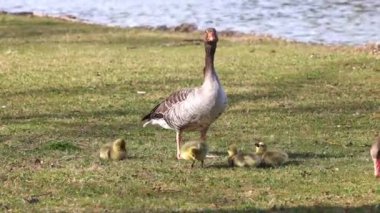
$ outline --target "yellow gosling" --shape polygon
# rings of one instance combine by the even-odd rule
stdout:
[[[228,149],[228,162],[229,166],[234,167],[234,166],[241,167],[256,167],[259,165],[260,165],[261,160],[260,159],[256,154],[252,153],[248,154],[244,154],[239,151],[235,145],[231,145]]]
[[[255,144],[256,148],[256,154],[260,157],[263,164],[267,166],[271,166],[275,167],[279,166],[283,164],[288,161],[288,156],[286,152],[275,150],[269,150],[268,152],[267,146],[265,143],[261,142]]]
[[[100,158],[106,160],[122,160],[126,158],[126,144],[124,139],[118,139],[113,142],[108,143],[102,146],[100,150]]]
[[[192,161],[191,168],[193,168],[196,160],[201,162],[201,166],[203,169],[204,163],[204,159],[205,159],[208,152],[208,145],[204,142],[192,141],[184,144],[181,148],[181,158],[187,160]]]

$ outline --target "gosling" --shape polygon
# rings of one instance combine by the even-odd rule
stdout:
[[[380,178],[380,135],[378,138],[377,136],[376,142],[371,146],[370,153],[371,157],[373,161],[374,167],[374,174],[376,178]]]
[[[181,158],[187,160],[192,161],[191,168],[193,168],[196,160],[201,162],[201,166],[203,169],[204,165],[204,159],[205,159],[208,152],[208,145],[204,142],[192,141],[184,144],[181,148]]]
[[[255,143],[256,149],[256,154],[261,158],[262,164],[262,165],[267,166],[277,167],[283,164],[288,160],[288,154],[282,151],[272,150],[267,151],[267,145],[262,142],[258,142],[260,143]]]
[[[252,153],[248,154],[244,154],[239,151],[235,145],[230,145],[228,149],[228,165],[231,167],[237,166],[238,167],[256,167],[260,165],[261,161],[259,157],[256,154]]]
[[[106,144],[101,147],[100,152],[100,158],[106,160],[122,160],[126,158],[126,144],[124,139],[118,139],[114,141]]]

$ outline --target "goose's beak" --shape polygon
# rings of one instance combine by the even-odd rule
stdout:
[[[205,32],[205,36],[204,41],[207,43],[216,43],[218,40],[218,38],[216,30],[213,28],[208,28]]]
[[[207,40],[208,42],[212,42],[216,40],[216,36],[214,32],[207,32]]]

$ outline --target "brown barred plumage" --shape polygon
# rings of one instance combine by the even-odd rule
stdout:
[[[174,92],[163,101],[154,107],[150,113],[146,115],[142,118],[142,121],[144,121],[157,118],[164,118],[165,120],[165,115],[172,106],[186,100],[187,96],[193,91],[193,89],[187,88],[186,89],[182,89],[178,91]]]

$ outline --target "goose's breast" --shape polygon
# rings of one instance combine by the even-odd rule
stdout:
[[[202,109],[200,114],[203,119],[205,123],[210,123],[214,121],[216,119],[223,113],[226,108],[227,104],[227,98],[223,88],[220,87],[218,90],[213,93],[208,94],[200,97],[199,104],[200,109]]]
[[[197,130],[206,128],[220,116],[224,111],[227,105],[227,98],[222,88],[219,91],[219,89],[214,92],[209,92],[204,93],[203,91],[199,90],[194,93],[188,97],[187,101],[175,108],[171,114],[173,122],[175,122],[175,125],[183,129],[192,130]]]
[[[227,106],[227,97],[222,87],[219,88],[221,89],[219,89],[215,99],[215,103],[212,108],[210,113],[212,118],[215,119],[219,117],[225,110]]]

